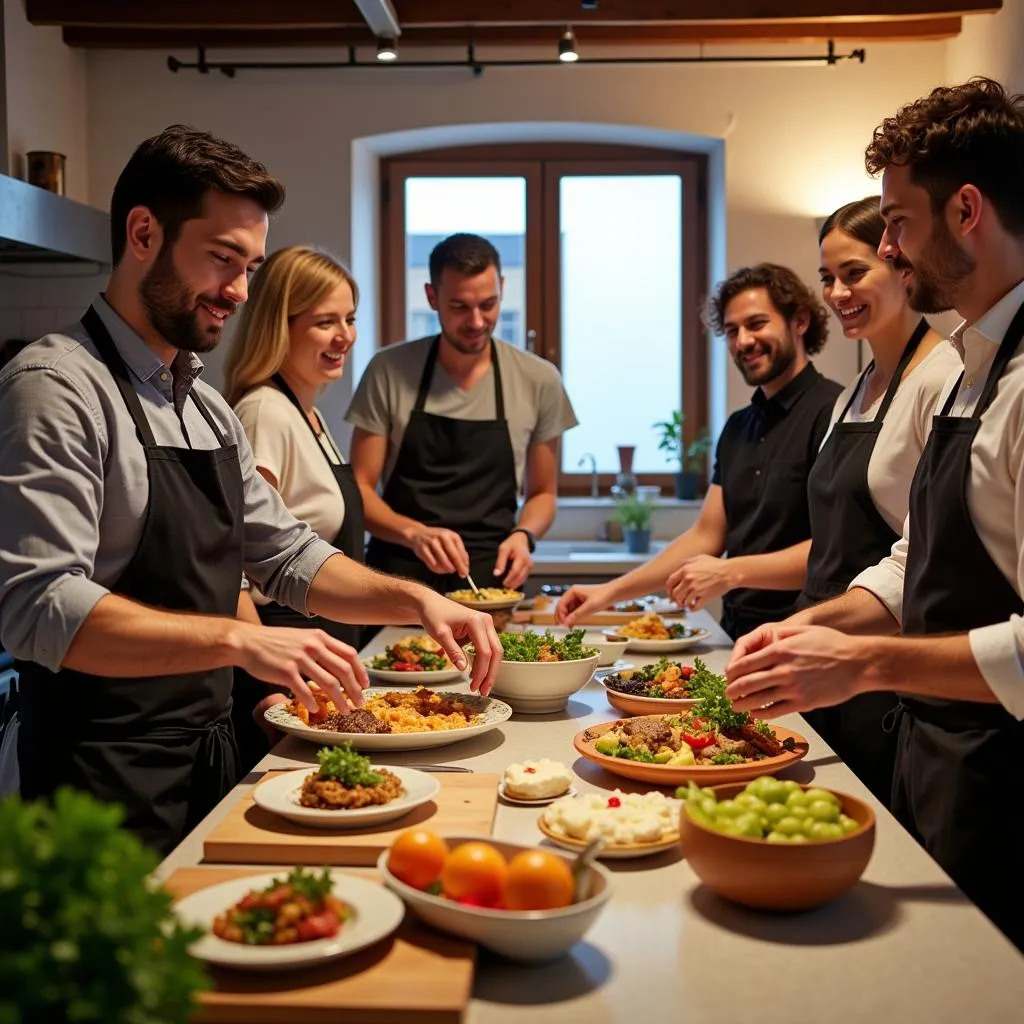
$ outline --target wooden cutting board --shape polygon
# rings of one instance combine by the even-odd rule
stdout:
[[[251,793],[241,798],[204,841],[204,860],[208,862],[255,864],[290,864],[344,866],[372,866],[398,833],[412,827],[421,825],[441,834],[491,836],[497,804],[497,787],[501,777],[495,774],[438,773],[441,789],[436,798],[399,819],[373,829],[333,830],[310,828],[288,821],[255,805]],[[265,779],[281,773],[267,772]]]
[[[395,935],[369,948],[316,968],[290,971],[244,972],[220,968],[209,969],[215,987],[199,997],[200,1009],[192,1020],[206,1024],[378,1024],[406,1024],[409,1020],[428,1021],[432,1024],[458,1024],[470,999],[475,967],[476,945],[430,929],[408,913]],[[183,897],[205,887],[264,871],[201,867],[177,869],[164,884],[175,897]]]

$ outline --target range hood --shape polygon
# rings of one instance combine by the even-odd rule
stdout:
[[[110,243],[109,214],[6,175],[0,174],[0,263],[78,263],[83,262],[110,263]]]

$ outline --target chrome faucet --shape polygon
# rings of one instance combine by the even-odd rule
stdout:
[[[591,487],[590,494],[591,498],[595,498],[599,497],[599,492],[598,475],[596,459],[594,455],[590,453],[584,453],[578,463],[578,467],[582,468],[589,459],[591,470]]]

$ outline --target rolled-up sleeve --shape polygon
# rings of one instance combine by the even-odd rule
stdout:
[[[245,524],[243,561],[245,571],[259,586],[263,594],[275,601],[308,615],[307,602],[309,589],[313,579],[326,560],[339,551],[321,538],[306,524],[298,520],[288,511],[279,494],[256,469],[253,452],[240,423],[234,420],[233,439],[238,446],[240,465],[244,486]]]
[[[0,383],[0,529],[0,641],[15,657],[58,670],[79,628],[108,589],[92,581],[104,484],[103,469],[107,446],[103,420],[73,379],[55,369],[27,366],[9,374]]]
[[[850,582],[848,589],[861,588],[867,590],[883,603],[898,622],[902,622],[903,597],[907,554],[909,547],[909,515],[904,523],[903,534],[894,544],[889,555],[882,559],[879,563],[864,570]]]

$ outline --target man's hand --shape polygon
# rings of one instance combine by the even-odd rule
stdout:
[[[470,560],[460,535],[452,530],[419,525],[411,540],[411,548],[414,553],[432,572],[442,575],[455,574],[464,578],[470,573]]]
[[[490,692],[503,654],[503,650],[490,615],[469,609],[424,588],[420,611],[420,620],[426,632],[440,644],[457,669],[464,669],[468,662],[462,646],[469,642],[473,644],[475,652],[471,677],[470,690],[486,695]]]
[[[308,683],[313,682],[330,698],[339,712],[347,713],[350,704],[357,707],[363,704],[363,691],[369,684],[368,677],[355,649],[318,629],[258,626],[239,621],[236,633],[238,653],[235,663],[253,676],[266,682],[287,687],[312,712],[317,711],[317,703]]]
[[[775,717],[842,703],[858,693],[871,689],[866,684],[871,664],[871,639],[850,636],[826,627],[773,625],[762,627],[741,640],[742,652],[731,661],[725,670],[729,683],[726,693],[738,711],[748,711],[757,717]]]
[[[509,589],[518,589],[528,577],[533,565],[533,559],[530,553],[528,540],[522,532],[516,532],[507,537],[499,546],[493,576],[500,577],[504,575],[503,586]]]
[[[686,559],[677,570],[669,576],[666,585],[666,591],[677,606],[696,610],[702,608],[707,602],[724,594],[736,586],[731,577],[728,559],[701,554]]]
[[[613,604],[614,600],[607,587],[603,585],[573,585],[559,600],[555,610],[555,617],[561,625],[573,627],[580,622],[586,622],[590,615],[603,610]]]

